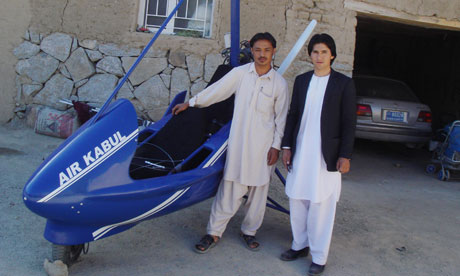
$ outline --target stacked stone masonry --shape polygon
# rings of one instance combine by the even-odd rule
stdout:
[[[70,106],[60,100],[74,100],[86,102],[96,107],[101,106],[109,97],[122,78],[135,62],[142,49],[112,44],[100,44],[95,40],[85,40],[81,41],[70,35],[62,33],[52,33],[46,37],[28,30],[24,38],[24,42],[15,48],[13,53],[18,59],[16,70],[17,101],[19,105],[15,112],[18,117],[24,118],[26,111],[37,105],[49,106],[58,110],[68,110]],[[223,63],[223,59],[220,54],[209,54],[204,57],[177,51],[150,49],[118,93],[116,99],[125,98],[132,101],[140,117],[155,121],[160,119],[171,101],[180,91],[188,91],[188,97],[196,94],[206,87],[213,73],[219,65]]]
[[[95,40],[79,40],[71,35],[60,33],[53,33],[47,36],[28,31],[24,37],[24,42],[15,48],[13,52],[18,59],[16,70],[17,101],[18,105],[15,111],[18,118],[24,118],[26,111],[37,105],[49,106],[58,110],[68,110],[70,106],[60,100],[73,100],[86,102],[95,107],[101,106],[111,94],[115,88],[134,63],[142,50],[124,45],[108,44],[100,44]],[[203,90],[207,85],[218,66],[224,62],[220,53],[211,53],[203,57],[178,51],[162,50],[151,48],[130,76],[118,93],[116,99],[123,98],[129,99],[134,105],[140,118],[156,121],[161,118],[173,98],[182,91],[188,91],[187,96],[192,96]],[[312,69],[311,63],[305,61],[297,60],[286,73],[293,76]],[[350,75],[352,68],[336,63],[334,68]]]
[[[60,110],[68,110],[70,106],[61,102],[61,100],[73,100],[87,102],[93,106],[99,107],[105,102],[142,52],[141,48],[111,43],[100,43],[96,40],[78,40],[75,36],[59,32],[45,35],[28,30],[23,37],[24,41],[14,49],[13,53],[18,59],[16,66],[17,107],[15,112],[18,117],[25,118],[26,112],[36,105],[48,106]],[[203,90],[208,84],[216,69],[224,60],[220,53],[211,53],[201,56],[196,53],[187,53],[182,50],[167,50],[151,48],[146,54],[118,93],[116,99],[123,98],[129,99],[134,105],[140,118],[156,121],[161,118],[170,103],[177,94],[183,91],[188,91],[187,96],[192,96]],[[291,65],[285,76],[291,86],[296,75],[312,69],[311,63],[302,55]],[[350,76],[352,67],[346,63],[335,62],[333,68]],[[275,65],[279,67],[281,59],[275,59]]]
[[[101,76],[89,82],[96,75],[108,74],[120,79],[140,51],[140,47],[146,45],[151,38],[150,34],[136,32],[140,1],[124,0],[70,1],[46,0],[22,1],[6,1],[1,10],[4,26],[0,41],[2,84],[0,91],[0,122],[7,122],[13,117],[12,111],[16,103],[16,115],[21,117],[26,104],[31,105],[37,95],[50,90],[58,84],[68,89],[62,78],[52,77],[58,73],[73,83],[71,97],[76,98],[90,86],[102,80],[112,83],[115,77]],[[330,33],[336,40],[338,55],[333,68],[350,76],[353,69],[357,19],[358,15],[375,17],[397,22],[456,30],[460,28],[460,1],[444,0],[417,0],[411,1],[379,0],[241,0],[240,38],[248,40],[258,31],[270,31],[278,41],[275,64],[279,65],[294,44],[300,34],[312,19],[319,21],[314,33]],[[146,109],[139,91],[133,92],[145,83],[163,84],[159,91],[169,91],[162,99],[171,99],[178,90],[187,87],[192,94],[199,92],[208,82],[213,71],[208,64],[214,54],[220,60],[219,52],[224,44],[224,35],[230,31],[230,9],[231,1],[215,0],[214,4],[212,33],[209,39],[167,35],[162,35],[154,45],[160,50],[153,50],[140,65],[148,70],[137,69],[137,75],[131,77],[118,96],[131,99],[141,115],[155,117],[164,107],[164,102],[155,107],[156,111]],[[311,69],[310,60],[304,48],[284,76],[291,88],[296,75]],[[11,45],[19,46],[21,33],[28,28],[34,31],[27,31],[22,44],[14,50],[15,59]],[[16,83],[18,93],[15,92],[14,73],[11,67],[18,62]],[[52,78],[54,84],[45,88]],[[181,83],[177,83],[177,78],[182,78]],[[52,43],[58,43],[60,47],[55,47]],[[30,77],[32,70],[34,79]]]

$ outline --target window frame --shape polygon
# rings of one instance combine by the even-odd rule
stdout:
[[[205,10],[205,17],[203,21],[203,25],[204,27],[203,31],[186,28],[174,27],[176,19],[181,20],[202,21],[196,19],[177,16],[178,10],[176,13],[171,19],[166,26],[162,33],[163,34],[176,35],[173,29],[178,29],[187,31],[191,31],[202,32],[203,35],[199,38],[211,38],[213,33],[214,15],[215,7],[217,0],[212,0],[211,9],[210,13],[208,16],[208,9],[206,5]],[[155,32],[159,30],[159,27],[147,27],[147,14],[148,10],[146,5],[148,0],[139,0],[139,8],[137,22],[138,27],[144,27],[148,28],[151,32]],[[177,4],[178,0],[165,0],[168,1],[167,7],[166,16],[167,17]],[[209,35],[206,35],[206,30],[207,20],[209,16]],[[183,5],[188,5],[189,0],[185,0],[185,4],[184,2]],[[197,0],[198,5],[199,0]],[[162,1],[158,0],[156,1]]]

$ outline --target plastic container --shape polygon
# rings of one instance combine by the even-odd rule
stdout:
[[[35,132],[41,134],[62,138],[66,138],[70,136],[79,126],[77,117],[74,111],[60,111],[50,108],[46,107],[39,110],[35,124]]]

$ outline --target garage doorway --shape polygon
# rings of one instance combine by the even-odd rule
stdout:
[[[430,106],[433,114],[433,131],[452,121],[460,118],[460,31],[454,31],[421,27],[398,23],[363,16],[359,16],[356,31],[356,43],[353,75],[371,75],[391,78],[403,81],[409,85],[422,102]]]

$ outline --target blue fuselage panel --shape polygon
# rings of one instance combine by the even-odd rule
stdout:
[[[167,214],[214,196],[221,178],[225,160],[225,155],[230,123],[223,127],[199,148],[205,147],[210,153],[197,168],[187,171],[158,177],[135,180],[129,176],[129,167],[138,145],[138,130],[136,113],[131,103],[126,100],[117,100],[93,125],[85,124],[72,136],[67,139],[38,169],[26,184],[23,194],[26,206],[35,213],[48,219],[45,236],[52,243],[70,245],[93,241],[125,230],[144,220]],[[172,116],[167,114],[159,124],[151,127],[160,127]]]

